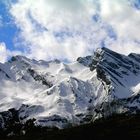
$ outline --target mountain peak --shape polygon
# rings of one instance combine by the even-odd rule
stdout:
[[[19,61],[27,61],[31,60],[26,57],[21,55],[15,55],[17,56],[12,56],[10,60],[9,59],[10,62]]]
[[[35,118],[35,124],[41,126],[56,127],[61,128],[65,128],[69,122],[75,125],[86,122],[99,117],[104,116],[111,115],[111,113],[122,112],[120,113],[127,111],[131,112],[132,108],[128,106],[138,107],[139,111],[140,103],[140,95],[139,97],[140,89],[140,55],[132,53],[128,56],[122,55],[113,51],[103,47],[96,50],[93,55],[84,57],[80,57],[76,60],[79,62],[75,62],[68,64],[64,64],[58,60],[50,61],[46,61],[40,60],[40,61],[29,59],[23,56],[16,56],[12,57],[9,63],[1,64],[0,67],[0,83],[1,87],[0,94],[0,107],[1,112],[7,111],[7,110],[12,108],[16,109],[21,124],[31,119]],[[2,121],[5,120],[5,112],[4,115],[2,113]],[[7,122],[3,122],[3,124],[7,124]],[[110,104],[114,102],[117,104]],[[10,115],[11,112],[8,111]],[[1,123],[0,126],[1,129]]]
[[[107,59],[105,58],[109,55],[114,55],[116,57],[120,57],[121,55],[105,47],[101,47],[103,48],[97,48],[94,53],[94,54],[89,56],[83,57],[79,57],[77,60],[78,62],[86,66],[97,65],[97,63],[103,59]]]
[[[104,47],[100,47],[102,48],[97,48],[95,51],[95,53],[99,53],[104,52],[113,53],[115,51],[109,50],[111,49]]]

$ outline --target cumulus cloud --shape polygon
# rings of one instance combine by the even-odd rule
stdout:
[[[37,59],[52,59],[57,58],[62,60],[66,59],[70,61],[75,59],[80,56],[84,56],[90,53],[98,47],[102,46],[103,43],[110,48],[116,51],[120,52],[122,51],[127,54],[131,51],[139,50],[139,43],[136,42],[140,40],[139,36],[140,36],[139,30],[140,28],[140,11],[134,5],[135,0],[71,0],[40,0],[36,1],[32,0],[19,0],[15,3],[11,4],[10,13],[14,17],[16,25],[20,30],[19,39],[20,37],[20,45],[24,46],[25,51],[25,55]]]
[[[96,33],[100,34],[99,40],[105,36],[105,31],[100,31],[98,26],[93,27],[92,16],[95,12],[94,5],[91,1],[87,1],[86,3],[82,0],[73,0],[69,1],[61,0],[41,0],[37,1],[31,0],[30,1],[26,0],[21,0],[17,2],[19,3],[14,4],[11,9],[11,13],[15,18],[16,24],[21,30],[20,36],[23,40],[23,44],[24,42],[26,48],[28,46],[27,50],[30,50],[29,56],[38,59],[54,59],[54,58],[71,60],[75,59],[79,56],[82,56],[88,54],[89,44],[91,44],[92,38]]]
[[[135,0],[130,0],[132,1],[126,0],[101,0],[101,17],[107,22],[115,29],[117,33],[120,38],[128,38],[136,40],[140,40],[140,31],[139,33],[140,25],[140,10],[139,10],[131,5],[135,3]]]

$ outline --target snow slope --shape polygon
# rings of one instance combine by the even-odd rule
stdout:
[[[116,110],[120,112],[128,111],[131,106],[140,106],[138,100],[139,100],[140,86],[140,55],[136,54],[130,54],[129,56],[125,56],[114,52],[106,48],[98,49],[92,56],[88,56],[83,58],[79,57],[75,62],[68,64],[63,63],[58,60],[50,61],[41,61],[31,60],[25,57],[21,56],[16,56],[11,58],[11,60],[4,64],[0,64],[0,112],[6,111],[12,108],[18,110],[19,117],[22,123],[26,122],[27,120],[35,118],[36,119],[35,124],[37,125],[53,127],[64,128],[70,123],[73,125],[76,125],[87,122],[94,117],[95,113],[97,118],[101,112],[97,114],[95,110],[101,110],[106,108],[106,103],[110,103],[116,100],[119,106]],[[5,123],[2,120],[1,127]],[[114,111],[114,106],[112,106],[112,107]]]

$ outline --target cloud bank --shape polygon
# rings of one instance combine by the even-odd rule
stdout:
[[[131,52],[135,52],[140,53],[140,31],[139,33],[140,25],[140,5],[137,0],[37,0],[39,1],[31,0],[17,0],[17,2],[11,4],[9,11],[11,15],[14,19],[18,29],[20,30],[19,35],[16,39],[15,46],[18,47],[22,47],[24,51],[23,54],[31,58],[40,59],[45,59],[45,60],[57,58],[58,59],[70,61],[74,60],[80,56],[84,56],[90,54],[98,47],[105,46],[120,53],[127,54]]]

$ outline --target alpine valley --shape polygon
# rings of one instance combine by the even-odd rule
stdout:
[[[61,140],[63,135],[72,132],[74,138],[77,134],[82,135],[85,131],[90,129],[90,134],[94,136],[98,134],[103,136],[106,135],[108,129],[112,131],[117,135],[117,130],[126,131],[126,129],[119,129],[122,128],[129,128],[129,124],[133,127],[139,126],[132,133],[137,135],[137,131],[140,133],[140,91],[140,54],[131,53],[127,56],[116,53],[106,48],[100,48],[95,51],[93,55],[84,57],[79,57],[76,62],[68,63],[64,63],[58,60],[50,61],[44,61],[42,60],[38,61],[29,59],[23,56],[14,56],[9,61],[4,64],[0,63],[0,138],[10,137],[8,138],[16,137],[25,137],[33,135],[37,135],[39,140],[43,140],[43,137],[48,135],[50,140],[59,138],[61,132]],[[119,125],[115,130],[112,129],[115,125]],[[68,136],[64,139],[74,139]],[[54,139],[56,132],[58,137]],[[135,125],[131,124],[136,121]],[[82,134],[80,131],[82,128]],[[111,129],[108,128],[110,126]]]

